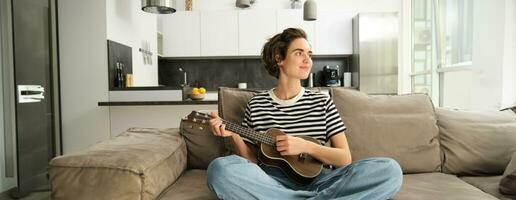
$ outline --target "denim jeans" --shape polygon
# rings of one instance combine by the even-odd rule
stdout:
[[[209,188],[220,199],[228,200],[237,199],[241,200],[260,199],[279,199],[283,200],[298,199],[351,199],[382,200],[392,198],[399,190],[402,183],[402,172],[398,163],[392,159],[388,158],[372,158],[356,161],[346,166],[327,172],[323,172],[318,176],[308,185],[299,185],[289,180],[279,168],[255,164],[244,158],[234,155],[216,158],[208,167],[207,171],[208,183]]]

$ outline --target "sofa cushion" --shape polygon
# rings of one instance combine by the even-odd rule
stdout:
[[[500,193],[499,188],[499,183],[502,178],[501,174],[497,176],[467,176],[459,177],[459,178],[467,183],[472,185],[489,194],[499,199],[506,200],[516,199],[516,196],[504,195]]]
[[[112,139],[98,143],[80,152],[57,157],[50,161],[49,175],[52,187],[51,199],[123,199],[146,200],[154,199],[166,188],[176,180],[186,167],[186,146],[177,129],[151,129],[133,128]]]
[[[337,109],[341,116],[343,121],[347,128],[346,133],[353,160],[358,160],[366,158],[379,156],[392,158],[396,160],[402,168],[404,173],[411,173],[432,172],[439,171],[441,163],[438,136],[438,130],[433,105],[429,97],[423,94],[405,95],[368,95],[364,93],[353,90],[340,88],[331,88],[330,92]]]
[[[184,120],[182,120],[180,124],[180,131],[183,136],[185,140],[188,152],[187,157],[187,165],[188,169],[206,169],[210,162],[217,157],[224,156],[225,152],[223,138],[214,136],[211,131],[209,125],[196,123]]]
[[[399,192],[395,195],[394,200],[432,199],[468,200],[495,200],[498,199],[461,180],[457,176],[441,173],[424,173],[420,174],[408,174],[403,176],[403,183]]]
[[[215,195],[210,191],[207,185],[207,178],[205,170],[188,170],[182,174],[176,182],[167,189],[158,199],[163,200],[196,200],[200,199],[204,200],[217,199]]]
[[[236,123],[241,124],[243,120],[244,116],[245,109],[248,102],[254,95],[261,91],[253,90],[242,89],[221,87],[220,86],[218,96],[218,110],[220,116],[225,119]]]
[[[437,108],[438,123],[440,130],[440,135],[441,147],[444,154],[443,167],[443,172],[448,173],[462,175],[501,175],[511,158],[512,152],[516,152],[516,114],[511,111],[472,111]]]
[[[503,175],[500,182],[500,192],[510,195],[514,195],[515,200],[516,198],[516,153],[514,153],[510,162],[507,166]]]

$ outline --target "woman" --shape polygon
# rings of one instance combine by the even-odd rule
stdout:
[[[396,161],[386,158],[372,158],[353,162],[344,131],[346,129],[330,97],[324,94],[307,90],[301,86],[300,80],[308,78],[312,65],[311,56],[312,52],[305,33],[301,29],[289,28],[271,38],[264,46],[262,53],[262,60],[269,74],[278,79],[277,86],[269,91],[257,94],[247,104],[243,125],[261,132],[271,128],[277,128],[287,134],[276,137],[276,147],[281,155],[291,155],[308,154],[325,164],[336,167],[334,171],[323,172],[307,185],[299,185],[292,181],[278,168],[267,166],[257,161],[257,149],[253,141],[242,138],[237,134],[227,130],[217,113],[212,113],[210,124],[214,135],[224,137],[230,137],[233,142],[237,155],[217,158],[209,166],[207,172],[209,187],[219,199],[225,199],[376,199],[387,199],[393,197],[400,187],[402,182],[402,175],[400,167]],[[323,144],[330,141],[331,147],[316,144],[295,136],[301,135],[313,137]]]

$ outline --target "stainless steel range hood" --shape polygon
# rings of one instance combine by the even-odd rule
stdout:
[[[146,12],[157,14],[170,14],[176,12],[175,5],[175,0],[142,0],[142,10]]]

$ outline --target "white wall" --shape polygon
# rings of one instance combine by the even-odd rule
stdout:
[[[475,0],[473,6],[473,24],[472,67],[470,71],[450,72],[445,73],[444,87],[444,107],[448,107],[469,109],[496,110],[516,101],[515,90],[515,73],[513,72],[515,68],[514,60],[516,56],[514,49],[514,39],[515,35],[514,28],[514,11],[514,0]]]
[[[506,0],[505,13],[505,39],[504,57],[503,64],[503,77],[502,100],[501,105],[503,107],[516,106],[516,1],[512,0]]]
[[[58,17],[60,73],[61,101],[63,150],[64,154],[75,152],[95,143],[109,138],[109,118],[108,107],[97,107],[98,101],[108,101],[107,41],[106,20],[106,0],[58,0]]]
[[[155,14],[147,13],[141,10],[141,1],[113,0],[106,0],[107,32],[107,39],[115,41],[131,47],[132,51],[133,73],[134,85],[141,86],[158,86],[157,59],[157,15]],[[142,46],[143,41],[150,43],[150,51],[153,53],[152,58],[152,65],[144,64],[142,53],[138,51]]]
[[[322,1],[316,1],[318,9],[327,10],[337,9],[340,10],[344,10],[352,12],[377,12],[379,11],[392,12],[400,10],[400,0],[331,0],[326,0]],[[235,5],[235,0],[194,0],[192,5],[194,10],[200,11],[217,10],[240,10]],[[281,9],[286,9],[290,8],[291,0],[256,0],[256,2],[250,9],[266,9],[270,10]],[[185,1],[178,0],[176,3],[177,10],[184,10]]]
[[[499,109],[502,91],[502,74],[504,42],[505,10],[505,0],[475,0],[473,7],[474,18],[473,21],[473,46],[472,59],[473,65],[471,81],[471,85],[470,108],[481,109]]]

